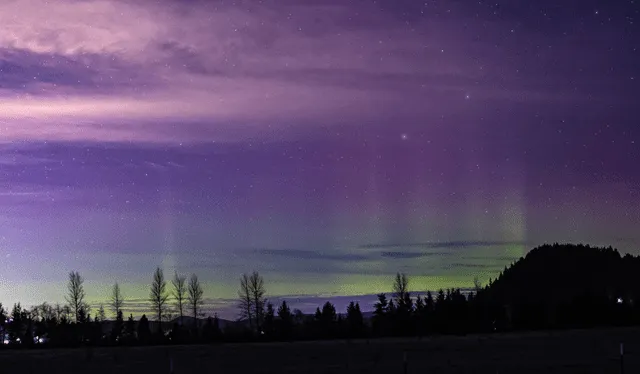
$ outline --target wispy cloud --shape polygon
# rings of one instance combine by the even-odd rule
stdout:
[[[478,87],[479,80],[490,78],[488,70],[480,70],[459,50],[448,48],[458,27],[428,13],[423,14],[424,21],[410,25],[391,12],[381,12],[378,4],[367,2],[281,2],[269,5],[247,2],[233,5],[220,1],[173,2],[169,1],[139,2],[120,0],[57,1],[35,0],[6,0],[0,6],[0,24],[4,25],[0,39],[0,67],[3,75],[0,84],[0,141],[23,139],[168,142],[203,141],[245,137],[256,129],[337,122],[369,122],[387,118],[413,120],[432,114],[433,110],[457,110],[461,96],[471,85],[478,94],[511,99],[516,97],[490,85]],[[172,127],[167,133],[162,123],[181,123],[187,120],[206,124],[207,132],[185,125]]]
[[[381,256],[386,258],[403,259],[415,259],[424,257],[439,256],[448,256],[454,254],[451,252],[427,252],[429,253],[421,252],[414,252],[396,251],[394,252],[390,251],[381,251]]]
[[[258,249],[253,251],[262,256],[267,256],[286,257],[294,259],[307,260],[317,260],[340,261],[365,261],[371,259],[370,256],[359,254],[341,253],[334,251],[330,251],[324,252],[307,250],[289,249]]]
[[[526,242],[518,241],[459,241],[437,242],[432,242],[414,243],[410,242],[404,243],[384,243],[364,244],[359,248],[376,249],[411,248],[432,249],[436,249],[440,248],[445,249],[456,249],[476,247],[509,246],[507,245],[526,245]]]

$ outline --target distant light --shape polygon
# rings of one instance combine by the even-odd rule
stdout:
[[[22,341],[20,340],[22,339],[18,338],[15,340],[19,343]]]
[[[617,301],[618,304],[622,304],[623,303],[623,299],[622,298],[618,298]]]
[[[5,346],[6,345],[10,344],[10,341],[6,339],[4,341]]]
[[[44,339],[43,338],[39,338],[38,341],[38,343],[42,344],[43,342],[44,344]]]
[[[401,138],[402,140],[406,140],[408,139],[408,135],[406,133],[402,133],[404,134],[401,134]]]

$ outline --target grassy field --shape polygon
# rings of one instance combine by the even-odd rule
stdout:
[[[408,373],[424,374],[439,373],[620,373],[619,344],[625,342],[625,373],[640,373],[640,328],[599,330],[456,337],[438,337],[423,339],[389,339],[347,342],[343,341],[202,346],[145,347],[133,348],[106,348],[65,350],[17,351],[0,351],[0,372],[41,373],[156,373],[169,373],[170,357],[176,374],[191,373],[379,373],[403,373],[403,358],[406,352]]]

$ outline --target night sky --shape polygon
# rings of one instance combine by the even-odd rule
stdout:
[[[205,295],[224,317],[235,317],[229,300],[236,296],[240,274],[257,269],[264,276],[269,296],[298,295],[303,309],[340,296],[390,291],[392,275],[401,270],[412,276],[412,290],[471,286],[475,276],[484,282],[534,246],[546,242],[577,242],[615,246],[622,251],[640,255],[640,4],[637,0],[493,1],[326,0],[200,1],[64,0],[1,0],[0,17],[0,303],[63,302],[67,273],[77,269],[85,278],[90,301],[106,300],[112,282],[119,281],[132,306],[142,308],[154,268],[161,265],[167,274],[196,272],[206,284]]]

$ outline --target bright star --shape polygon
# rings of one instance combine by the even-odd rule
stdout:
[[[406,133],[402,133],[404,134],[401,134],[401,138],[402,140],[406,140],[408,139],[408,135]]]

